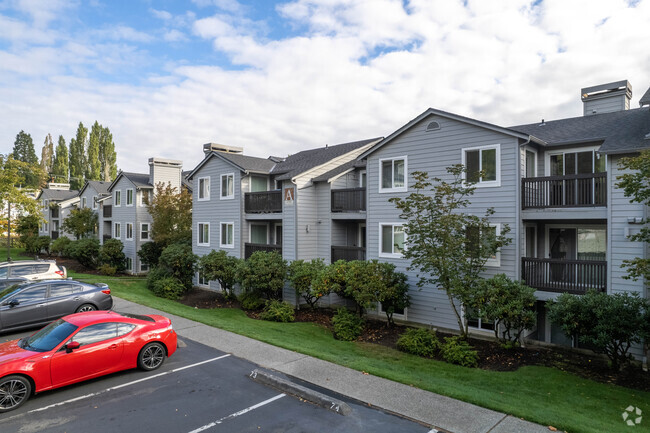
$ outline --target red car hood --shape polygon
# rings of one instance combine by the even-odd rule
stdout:
[[[0,344],[0,365],[4,364],[4,363],[16,360],[25,359],[38,354],[36,352],[30,351],[20,348],[17,344],[19,340],[14,340],[4,343]]]

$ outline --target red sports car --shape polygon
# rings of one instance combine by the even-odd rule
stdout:
[[[24,403],[32,394],[56,388],[108,374],[137,367],[146,370],[154,370],[162,365],[166,356],[172,355],[177,347],[177,337],[168,318],[157,315],[137,315],[107,311],[95,311],[69,315],[51,323],[31,336],[22,339],[0,344],[0,413],[15,409]]]

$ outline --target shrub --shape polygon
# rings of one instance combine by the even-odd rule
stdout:
[[[629,349],[633,343],[640,343],[642,339],[650,337],[647,320],[650,307],[650,301],[642,298],[636,293],[616,293],[611,295],[591,290],[584,295],[561,294],[549,308],[549,319],[561,326],[565,334],[593,347],[596,352],[603,353],[609,358],[613,369],[620,369],[630,360]]]
[[[242,308],[246,310],[257,310],[261,308],[266,302],[260,298],[257,293],[253,292],[245,292],[240,295],[239,300]]]
[[[108,264],[102,264],[98,269],[99,273],[103,275],[109,276],[113,276],[117,273],[117,268]]]
[[[198,267],[199,271],[206,280],[211,281],[217,281],[220,285],[226,297],[231,298],[235,297],[234,292],[234,287],[237,282],[237,270],[240,265],[241,259],[229,255],[223,250],[218,251],[212,250],[210,253],[200,258]]]
[[[192,253],[192,247],[183,243],[179,243],[170,245],[163,250],[159,260],[159,267],[166,268],[174,278],[175,278],[184,286],[188,289],[192,287],[192,282],[196,268],[197,256]]]
[[[118,271],[124,271],[126,267],[126,257],[123,251],[123,243],[118,239],[107,239],[100,249],[99,258],[100,263],[114,267]]]
[[[401,351],[421,356],[433,356],[440,349],[440,343],[435,333],[425,329],[419,328],[410,328],[400,336],[397,342],[397,348]]]
[[[363,318],[355,314],[344,308],[340,308],[332,319],[334,331],[334,337],[339,340],[350,341],[356,340],[361,334],[363,330],[364,321]]]
[[[65,258],[74,258],[76,254],[77,245],[76,241],[70,241],[65,243],[62,252],[62,256]]]
[[[277,300],[272,300],[267,302],[260,316],[263,320],[279,322],[293,322],[295,319],[294,310],[292,305],[288,303]]]
[[[296,292],[296,297],[302,297],[311,308],[314,308],[318,300],[325,295],[329,294],[330,288],[321,284],[317,289],[313,283],[319,274],[325,267],[324,263],[322,259],[315,259],[311,261],[297,260],[291,262],[288,267],[287,277]]]
[[[137,254],[140,258],[141,262],[147,265],[151,268],[157,266],[164,247],[161,243],[153,241],[143,243]]]
[[[30,254],[39,254],[43,251],[47,254],[49,254],[50,248],[51,238],[48,236],[29,235],[22,238],[25,246],[25,251]]]
[[[171,273],[168,269],[160,267],[154,267],[148,272],[146,282],[146,286],[148,290],[154,291],[154,285],[156,281],[166,278],[171,277]]]
[[[318,274],[312,284],[313,289],[320,292],[327,293],[331,292],[335,293],[339,296],[347,299],[354,300],[347,290],[347,272],[350,262],[339,260],[327,266],[320,272]]]
[[[282,256],[276,252],[256,251],[240,266],[237,273],[237,277],[245,291],[252,291],[257,293],[261,297],[268,299],[281,299],[287,271],[286,261],[282,259]]]
[[[470,344],[456,336],[454,337],[447,337],[441,347],[441,353],[443,357],[447,362],[467,367],[477,367],[478,363],[478,356],[477,351],[473,350]]]
[[[86,238],[75,241],[74,244],[73,254],[72,258],[76,259],[82,266],[93,269],[97,266],[99,257],[100,244],[98,239]]]
[[[62,236],[53,241],[50,247],[50,251],[54,254],[63,255],[64,253],[65,248],[69,246],[69,245],[72,241],[68,238],[64,236]]]
[[[37,240],[36,238],[36,243],[37,253],[44,252],[48,255],[50,254],[50,246],[52,241],[50,236],[44,235],[42,236],[38,236]]]
[[[175,300],[181,298],[182,296],[187,290],[186,286],[182,282],[176,278],[172,277],[166,277],[156,280],[153,284],[153,293],[157,296],[169,299]]]

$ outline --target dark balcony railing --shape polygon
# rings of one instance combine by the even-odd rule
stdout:
[[[51,239],[54,240],[58,239],[59,235],[59,231],[57,231],[53,230],[51,233]]]
[[[106,234],[102,236],[103,242],[106,242],[107,240],[111,239],[111,235],[106,235]]]
[[[281,190],[275,190],[273,191],[255,192],[245,193],[245,213],[282,213],[282,194]]]
[[[58,207],[52,207],[51,209],[50,207],[51,214],[51,218],[59,218],[59,214],[60,208]]]
[[[331,261],[332,263],[338,260],[352,261],[353,260],[365,260],[366,249],[362,247],[348,246],[331,246]]]
[[[357,212],[366,210],[366,187],[359,187],[357,188],[336,189],[331,191],[331,212]]]
[[[554,259],[522,258],[522,278],[527,285],[540,290],[554,292],[565,292],[575,294],[584,294],[589,289],[594,289],[600,291],[606,291],[607,277],[607,262],[600,260],[576,260]]]
[[[581,174],[565,176],[553,176],[522,179],[522,205],[524,209],[529,208],[579,207],[594,207],[607,205],[607,173],[594,173],[590,174]]]
[[[274,244],[263,244],[249,243],[245,243],[245,247],[244,258],[246,259],[250,257],[253,253],[257,251],[276,252],[282,255],[282,246]]]
[[[112,218],[112,205],[107,205],[103,207],[103,218]]]

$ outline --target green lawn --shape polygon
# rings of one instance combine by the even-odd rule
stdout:
[[[28,260],[34,257],[25,256],[23,255],[25,250],[24,248],[18,248],[12,247],[10,252],[12,260],[16,261],[17,260]],[[0,262],[7,261],[7,252],[6,241],[4,245],[0,246]]]
[[[650,431],[650,393],[590,381],[559,370],[543,367],[525,367],[513,372],[497,372],[466,368],[410,355],[378,345],[334,340],[329,331],[311,323],[298,323],[284,324],[250,319],[239,309],[197,309],[154,296],[146,289],[143,278],[108,278],[69,272],[70,276],[90,281],[102,281],[108,283],[116,296],[170,313],[253,338],[275,345],[399,382],[506,413],[544,425],[549,425],[571,432],[628,432],[629,427],[622,421],[621,413],[630,405],[639,407],[647,417],[634,431]]]

